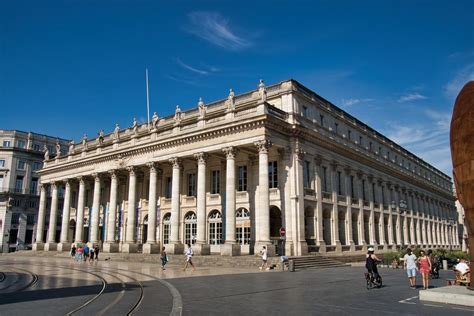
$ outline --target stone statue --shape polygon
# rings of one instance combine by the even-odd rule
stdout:
[[[260,101],[265,102],[267,99],[267,93],[265,85],[262,79],[261,78],[258,87],[258,91],[260,99]]]
[[[157,126],[159,118],[156,112],[154,112],[152,118],[152,127],[155,131],[157,128]]]
[[[71,140],[69,143],[69,147],[68,154],[73,154],[74,152],[74,148],[75,144],[74,140]]]
[[[84,134],[82,140],[83,151],[87,150],[88,146],[88,139],[86,134]]]
[[[99,145],[103,145],[104,139],[104,131],[102,130],[100,130],[98,134],[98,136],[97,141]]]
[[[234,110],[235,108],[235,102],[234,97],[235,99],[235,94],[232,88],[229,90],[229,94],[227,100],[227,109],[230,110]]]
[[[181,119],[181,110],[179,105],[176,105],[175,115],[174,117],[175,121],[180,121]]]
[[[200,96],[198,103],[198,109],[200,117],[203,117],[205,115],[206,109],[206,108],[203,101],[201,97]]]
[[[132,127],[134,135],[137,135],[138,133],[138,124],[136,118],[133,119],[133,123]]]
[[[56,149],[56,157],[59,157],[61,154],[61,147],[59,142],[59,138],[58,140],[57,138],[55,147]]]
[[[119,135],[120,129],[119,124],[116,124],[114,130],[114,140],[118,141],[119,139]]]
[[[49,152],[48,148],[46,144],[45,143],[43,148],[44,154],[44,160],[49,160]]]
[[[465,211],[465,217],[467,224],[468,235],[471,260],[471,270],[474,265],[474,81],[469,81],[462,89],[456,99],[453,111],[450,130],[450,139],[453,167],[454,180],[458,199]],[[474,284],[471,276],[471,281],[470,290],[474,290]]]

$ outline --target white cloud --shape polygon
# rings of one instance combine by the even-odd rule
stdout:
[[[427,99],[427,97],[417,92],[413,92],[415,93],[411,93],[404,95],[402,95],[397,101],[401,103],[414,101],[420,100]]]
[[[227,20],[222,17],[219,13],[211,12],[191,12],[188,16],[190,22],[189,26],[185,28],[186,31],[215,45],[230,50],[237,50],[249,47],[253,44],[250,41],[238,35],[233,31],[230,28]]]
[[[474,80],[474,63],[473,63],[466,66],[457,72],[453,79],[448,82],[445,86],[444,89],[446,94],[454,99],[459,93],[463,86],[469,81]]]
[[[449,130],[450,114],[445,112],[440,112],[429,109],[422,112],[423,116],[416,123],[410,124],[405,124],[393,123],[389,124],[388,131],[385,132],[388,138],[407,149],[450,176],[452,175],[451,155],[449,141]]]
[[[374,101],[374,99],[368,98],[361,99],[355,98],[351,98],[347,99],[342,99],[341,102],[342,106],[347,107],[361,103],[365,103]]]
[[[178,58],[176,58],[176,63],[183,68],[193,72],[196,73],[203,75],[207,75],[209,72],[205,70],[198,69],[189,65],[188,65],[183,62]]]

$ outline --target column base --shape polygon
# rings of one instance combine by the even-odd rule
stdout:
[[[210,245],[208,244],[196,244],[192,246],[193,250],[194,253],[198,255],[204,256],[205,255],[210,255],[211,253],[210,249]]]
[[[296,242],[295,247],[298,249],[295,249],[296,254],[298,254],[300,256],[304,256],[309,254],[308,247],[306,241],[301,241],[297,243]]]
[[[262,250],[263,246],[265,246],[267,250],[267,255],[268,257],[275,256],[276,252],[275,251],[275,245],[269,242],[256,242],[254,246],[254,251],[255,255],[260,256],[260,251]]]
[[[220,248],[222,257],[223,256],[240,256],[241,254],[241,248],[239,244],[235,244],[225,243],[223,244],[221,244]]]
[[[35,251],[43,251],[44,249],[44,243],[42,242],[37,242],[33,244],[32,250]]]
[[[44,245],[44,251],[56,251],[57,249],[57,244],[55,243],[51,243],[49,242]]]
[[[64,252],[68,251],[68,253],[71,249],[71,243],[67,242],[59,242],[61,243],[57,244],[57,251],[60,252]]]
[[[160,253],[161,250],[160,245],[159,243],[151,244],[152,243],[147,243],[143,245],[142,253],[147,254],[155,254]]]
[[[294,249],[293,242],[289,241],[285,241],[285,247],[284,251],[285,251],[284,255],[287,256],[293,256],[294,254]]]
[[[183,255],[185,247],[184,244],[180,243],[175,243],[173,244],[162,245],[165,246],[165,251],[170,254],[178,254]]]
[[[122,253],[137,253],[138,251],[138,244],[134,243],[126,243],[122,245],[121,250]]]
[[[339,241],[335,241],[336,251],[336,252],[341,253],[342,253],[342,246],[340,241],[338,240]]]
[[[353,240],[352,240],[348,242],[350,243],[349,244],[350,248],[349,247],[350,252],[354,252],[355,250],[355,244]]]
[[[118,253],[119,251],[119,244],[114,242],[115,243],[111,243],[107,242],[105,243],[104,243],[102,248],[102,252],[107,253]]]

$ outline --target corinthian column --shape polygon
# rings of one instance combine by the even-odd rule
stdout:
[[[178,254],[182,254],[184,250],[184,246],[179,239],[179,233],[180,211],[180,184],[181,162],[181,158],[173,158],[169,160],[172,166],[172,180],[171,213],[170,242],[166,248],[172,253]]]
[[[37,224],[36,231],[36,240],[33,246],[33,250],[43,250],[44,248],[44,225],[45,221],[46,201],[46,189],[45,184],[41,184],[40,187],[40,196],[39,207]]]
[[[65,191],[63,209],[62,216],[62,220],[60,240],[60,244],[58,244],[58,251],[69,251],[71,246],[68,238],[69,228],[70,212],[71,192],[71,188],[69,180],[65,180]]]
[[[127,214],[126,237],[126,243],[122,247],[122,252],[130,253],[131,252],[135,252],[139,249],[135,239],[136,223],[136,208],[137,204],[136,199],[136,167],[131,166],[126,169],[129,171],[129,181],[128,204]]]
[[[98,243],[99,239],[99,222],[100,212],[101,184],[101,180],[99,174],[93,174],[94,180],[94,184],[93,203],[91,221],[90,220],[91,226],[91,243],[93,244]]]
[[[85,183],[83,177],[78,177],[79,185],[78,202],[77,206],[76,219],[76,223],[75,242],[78,243],[82,243],[83,239],[84,229],[84,217],[85,195]]]
[[[270,245],[270,231],[269,224],[270,226],[269,205],[269,180],[268,151],[271,145],[271,143],[267,140],[263,140],[255,143],[258,149],[259,155],[259,196],[258,207],[256,217],[256,238],[255,251],[259,251],[262,246],[266,246],[270,254],[273,249]]]
[[[157,173],[158,171],[155,163],[152,162],[147,164],[150,170],[149,189],[148,214],[148,220],[147,241],[145,245],[143,245],[143,253],[160,253],[159,245],[156,241],[156,218],[157,196]]]
[[[193,248],[196,253],[202,255],[210,255],[210,245],[206,243],[206,239],[205,235],[206,229],[206,163],[208,156],[206,153],[199,153],[194,155],[197,161],[198,166],[197,185],[197,230],[196,243]]]
[[[103,246],[103,252],[118,252],[118,243],[115,242],[116,224],[117,201],[118,185],[118,180],[117,175],[115,170],[111,170],[109,173],[111,177],[110,197],[107,224],[107,230],[106,241]]]
[[[57,245],[55,241],[56,231],[57,220],[58,202],[58,188],[57,184],[53,182],[51,185],[52,187],[51,209],[50,214],[50,219],[48,231],[48,241],[45,245],[45,251],[53,251],[57,249]]]
[[[235,157],[237,153],[237,149],[233,147],[227,147],[222,150],[226,155],[226,202],[225,223],[226,227],[225,242],[221,247],[221,255],[229,255],[231,256],[240,255],[240,245],[236,244],[235,237],[235,225],[236,227],[235,216],[236,200],[235,191],[236,193],[235,186],[236,183],[235,178]]]

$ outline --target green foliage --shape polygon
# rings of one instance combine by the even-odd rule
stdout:
[[[399,251],[392,251],[383,254],[383,258],[384,264],[389,265],[392,263],[393,259],[396,259],[398,264],[400,264],[400,258],[401,258],[406,254]]]

